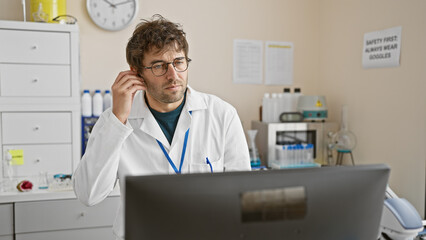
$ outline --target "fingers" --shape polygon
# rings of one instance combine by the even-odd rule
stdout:
[[[112,90],[117,92],[124,93],[129,92],[127,91],[133,92],[139,90],[145,90],[145,85],[143,79],[137,76],[138,75],[134,72],[129,70],[130,71],[126,71],[120,72],[113,84],[112,86]]]
[[[134,71],[129,70],[127,71],[123,71],[119,73],[116,79],[113,84],[119,86],[125,83],[129,80],[136,80],[140,82],[143,82],[143,79],[138,76]]]

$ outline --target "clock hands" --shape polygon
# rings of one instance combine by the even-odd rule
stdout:
[[[108,1],[109,0],[103,0],[111,6],[109,7],[116,8],[116,5],[118,4],[114,4]]]
[[[134,2],[132,1],[124,1],[122,2],[116,3],[115,6],[121,5],[124,4]]]
[[[119,5],[130,3],[134,1],[129,1],[129,0],[121,2],[114,4],[107,0],[103,0],[111,6],[109,7],[116,8],[117,8],[118,4]]]

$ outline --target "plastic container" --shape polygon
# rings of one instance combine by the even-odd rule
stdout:
[[[270,122],[270,120],[269,116],[271,104],[270,105],[271,100],[270,95],[269,93],[265,93],[263,97],[262,104],[262,122]]]
[[[299,97],[302,95],[301,90],[300,88],[296,88],[295,87],[294,92],[292,95],[291,108],[291,112],[295,112],[299,111],[297,109]]]
[[[270,120],[269,122],[279,122],[279,101],[278,94],[276,93],[272,93],[271,106],[270,110],[271,110],[269,114]]]
[[[58,16],[67,14],[66,13],[66,0],[31,0],[30,3],[30,17],[31,21],[36,22],[45,22],[54,23],[56,22],[51,20]]]
[[[307,144],[305,148],[306,149],[305,154],[306,152],[306,162],[309,163],[314,163],[313,159],[313,155],[314,151],[313,153],[314,148],[313,144]]]
[[[92,115],[92,98],[89,90],[84,90],[81,100],[81,104],[82,114],[83,117],[91,117]]]
[[[104,111],[112,106],[112,96],[110,92],[110,90],[105,90],[105,92],[103,98],[103,111]]]
[[[281,111],[284,112],[292,112],[292,95],[290,91],[290,88],[284,88],[284,91],[282,95],[283,96],[281,100],[282,101],[281,103],[282,107]]]
[[[100,90],[95,90],[95,94],[93,96],[93,116],[98,117],[102,114],[103,110],[103,98]]]

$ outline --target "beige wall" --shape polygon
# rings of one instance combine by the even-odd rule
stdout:
[[[320,16],[320,59],[318,93],[326,95],[331,109],[331,119],[340,119],[341,105],[347,104],[349,113],[349,127],[356,135],[358,139],[358,145],[354,152],[356,163],[387,163],[391,168],[390,186],[396,193],[410,201],[419,211],[423,216],[424,212],[425,187],[426,107],[426,45],[426,29],[423,25],[426,21],[426,1],[422,0],[401,1],[397,0],[322,0],[319,8]],[[362,69],[362,54],[364,33],[388,28],[402,26],[402,41],[400,66],[395,68],[367,69]]]
[[[349,106],[349,127],[358,136],[358,145],[354,152],[356,163],[388,163],[392,168],[390,185],[400,196],[409,199],[423,216],[425,193],[425,140],[426,98],[422,92],[425,88],[425,45],[426,31],[424,27],[426,2],[422,0],[401,1],[397,0],[222,0],[211,1],[189,0],[173,1],[169,0],[157,1],[141,0],[138,19],[147,18],[158,12],[173,21],[182,23],[190,44],[190,57],[194,60],[190,67],[189,79],[191,86],[201,91],[216,94],[236,107],[246,129],[250,129],[250,121],[258,119],[258,109],[264,92],[280,92],[284,86],[238,85],[232,83],[232,43],[235,38],[294,42],[295,47],[294,64],[294,84],[290,87],[300,87],[305,94],[326,94],[329,106],[330,120],[340,121],[340,108],[343,103]],[[107,32],[96,27],[90,20],[85,7],[86,0],[67,0],[68,13],[78,18],[81,34],[81,65],[82,89],[108,89],[118,72],[127,69],[125,58],[125,45],[138,21],[124,30],[117,32]],[[402,25],[402,43],[401,66],[396,68],[364,70],[361,65],[363,33]],[[22,20],[20,1],[0,0],[0,20]]]

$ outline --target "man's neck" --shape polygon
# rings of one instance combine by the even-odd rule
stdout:
[[[148,105],[153,109],[158,112],[164,113],[172,111],[176,109],[182,102],[184,98],[183,96],[179,101],[172,103],[164,103],[160,102],[153,98],[148,94],[145,94],[145,100],[146,100]]]

